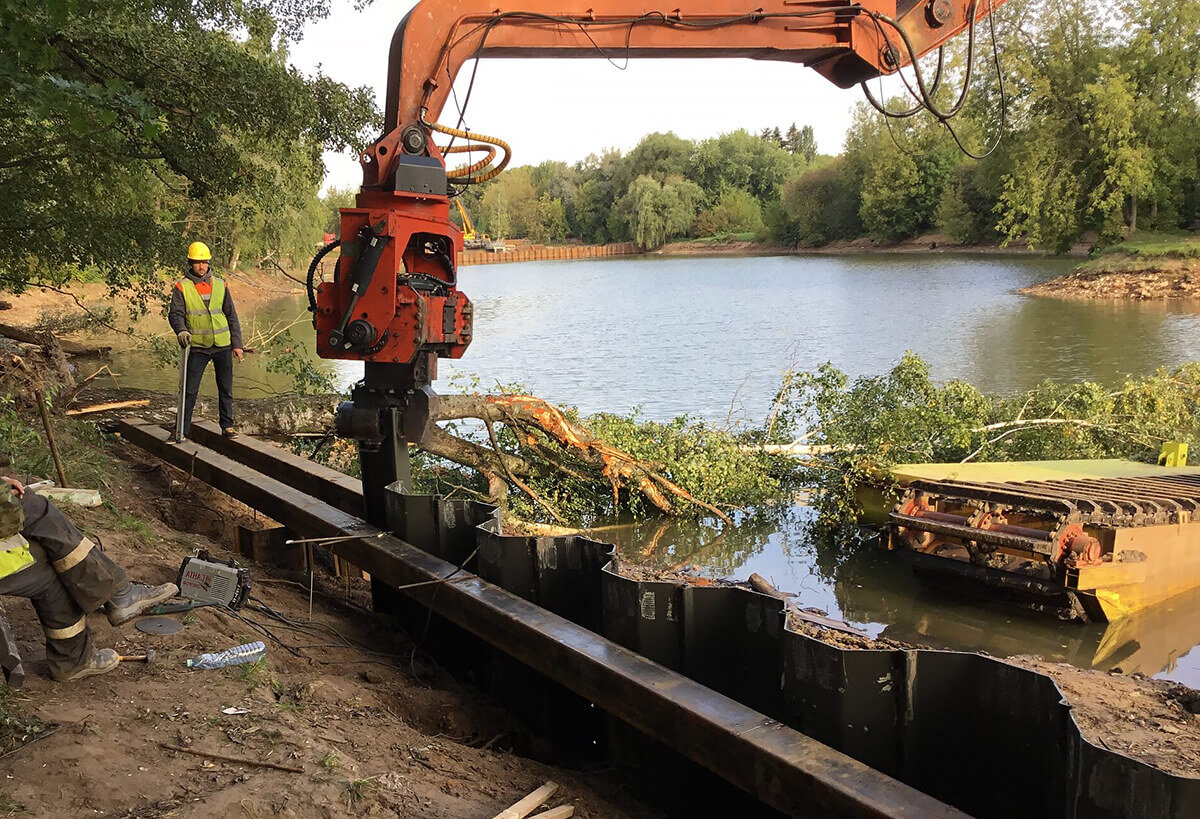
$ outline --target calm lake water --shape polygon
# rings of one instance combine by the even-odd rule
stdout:
[[[484,384],[520,382],[542,398],[592,411],[624,412],[638,405],[649,418],[666,419],[686,412],[716,422],[757,422],[767,415],[782,371],[830,362],[851,375],[883,373],[909,348],[924,356],[939,379],[963,378],[989,391],[1017,391],[1047,379],[1107,382],[1200,358],[1200,304],[1073,303],[1020,296],[1014,290],[1068,271],[1073,261],[1010,256],[873,254],[857,256],[639,258],[510,264],[463,268],[459,284],[476,304],[475,339],[464,360],[440,363],[439,391],[452,392],[455,373],[479,375]],[[843,561],[805,539],[803,521],[809,510],[799,506],[784,525],[748,524],[723,532],[702,522],[652,522],[607,528],[595,536],[618,542],[624,554],[661,566],[698,565],[711,576],[741,579],[756,571],[801,600],[877,634],[905,641],[1005,655],[1031,653],[1076,664],[1157,674],[1200,686],[1200,592],[1111,627],[1066,624],[1007,608],[958,599],[927,589],[894,556],[873,549],[857,550]],[[122,385],[174,391],[178,376],[131,355],[118,361]],[[250,332],[285,325],[304,313],[304,299],[289,297],[242,317]],[[264,370],[265,361],[251,357],[237,373],[239,394],[251,396],[285,388],[285,380]],[[346,386],[359,377],[360,365],[325,362]],[[312,330],[302,321],[293,334],[311,344]]]

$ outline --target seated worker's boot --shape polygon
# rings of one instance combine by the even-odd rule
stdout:
[[[114,626],[120,625],[135,617],[151,607],[169,600],[178,594],[178,587],[172,582],[153,587],[139,583],[129,582],[115,593],[105,607],[109,623]]]
[[[95,649],[90,658],[84,663],[72,670],[63,674],[51,674],[55,680],[61,682],[72,681],[108,672],[116,668],[120,662],[120,658],[117,652],[111,648]]]

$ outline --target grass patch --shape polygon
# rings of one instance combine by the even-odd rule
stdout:
[[[134,534],[144,541],[148,542],[154,540],[156,536],[150,526],[144,521],[138,517],[118,511],[114,515],[112,523],[113,528]]]
[[[35,738],[51,727],[36,717],[25,713],[22,703],[27,700],[13,689],[3,686],[0,690],[0,752],[7,753],[30,739]]]
[[[264,657],[251,663],[245,664],[239,667],[238,676],[239,681],[246,683],[251,689],[256,688],[270,681],[269,676],[269,670],[267,666],[267,659]]]
[[[379,786],[374,777],[355,779],[349,782],[346,787],[344,792],[347,798],[348,808],[352,809],[359,804],[370,795],[370,793]]]
[[[129,483],[131,478],[126,467],[109,455],[107,448],[111,437],[102,433],[90,422],[52,416],[51,423],[68,483],[76,487],[104,489],[118,483]],[[12,470],[21,474],[56,479],[56,471],[40,420],[35,413],[30,419],[19,415],[10,396],[0,396],[0,453],[8,457]]]
[[[340,769],[344,764],[343,758],[336,751],[330,750],[320,759],[320,764],[328,771],[334,771]]]
[[[1103,248],[1100,252],[1102,257],[1115,254],[1122,254],[1140,258],[1200,258],[1200,236],[1182,231],[1174,232],[1139,232],[1119,243]]]
[[[35,815],[26,806],[18,802],[7,795],[0,794],[0,815],[6,816],[25,815]]]
[[[747,232],[733,233],[722,233],[704,237],[692,238],[677,240],[691,244],[714,245],[732,241],[753,241],[758,238],[757,234],[752,231]]]

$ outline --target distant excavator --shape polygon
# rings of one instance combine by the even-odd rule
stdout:
[[[462,222],[463,246],[465,250],[478,249],[487,249],[491,243],[491,237],[487,234],[478,234],[459,197],[454,200]]]
[[[365,178],[354,208],[341,209],[341,239],[324,247],[310,267],[309,294],[320,357],[365,361],[364,376],[337,412],[337,433],[358,441],[367,521],[386,526],[385,488],[394,481],[408,482],[408,443],[418,444],[437,398],[432,389],[438,357],[461,358],[472,338],[473,305],[457,286],[458,255],[469,240],[449,218],[450,201],[465,186],[495,178],[512,155],[505,141],[438,121],[463,63],[480,57],[741,58],[804,63],[844,89],[910,66],[906,84],[918,101],[911,110],[891,113],[905,117],[924,109],[946,124],[965,102],[976,25],[1005,0],[696,0],[655,10],[640,0],[588,0],[577,6],[570,0],[421,0],[400,23],[391,42],[385,105],[385,134],[359,156]],[[952,105],[940,104],[933,95],[944,75],[940,50],[936,74],[927,81],[916,62],[964,29],[970,33],[963,90]],[[340,244],[341,254],[334,280],[314,285],[315,272],[322,256]],[[448,154],[487,152],[481,160],[447,171]],[[737,100],[713,106],[729,120],[737,114]],[[458,205],[471,243],[483,241]],[[534,116],[543,129],[553,126],[552,110]],[[449,139],[444,147],[434,143],[434,133]]]

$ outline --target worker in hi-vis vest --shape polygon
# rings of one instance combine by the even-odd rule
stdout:
[[[112,648],[96,648],[86,615],[103,610],[112,626],[124,624],[145,611],[178,595],[176,584],[147,585],[131,581],[124,571],[47,499],[25,488],[19,480],[0,474],[0,595],[29,598],[44,631],[46,660],[51,677],[57,681],[75,680],[115,669],[121,658]]]
[[[202,377],[209,362],[213,363],[218,391],[219,423],[225,437],[235,437],[233,413],[233,357],[243,360],[243,347],[240,326],[232,297],[222,279],[210,273],[211,251],[203,242],[192,242],[188,249],[188,268],[185,276],[172,289],[168,320],[182,347],[191,347],[187,359],[185,399],[182,430],[185,436],[188,432]]]

